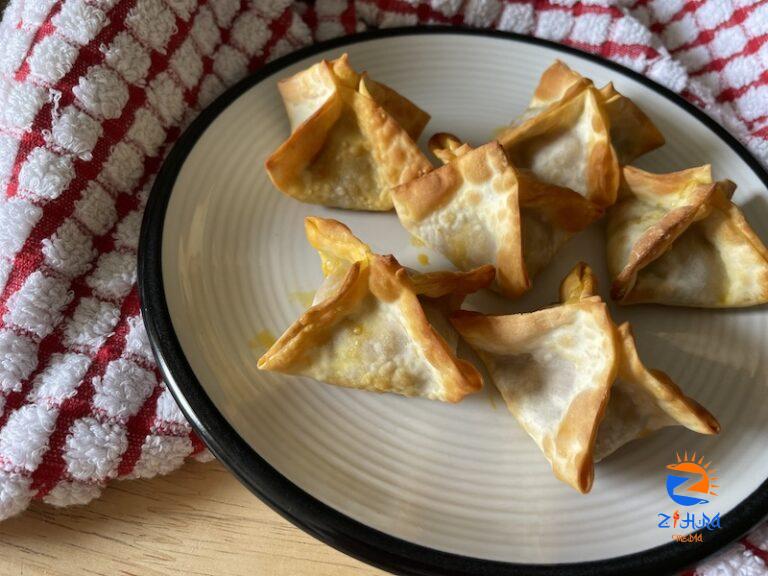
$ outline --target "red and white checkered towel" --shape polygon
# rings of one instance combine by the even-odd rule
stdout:
[[[768,1],[747,0],[319,0],[314,4],[275,0],[12,0],[0,25],[0,233],[0,519],[20,512],[34,497],[56,505],[82,504],[97,496],[105,484],[114,478],[147,477],[172,471],[189,456],[207,456],[159,378],[140,318],[135,281],[137,237],[146,194],[165,153],[195,114],[230,85],[265,63],[302,45],[372,27],[386,27],[430,23],[492,27],[555,40],[624,64],[684,95],[730,129],[763,163],[768,166]],[[696,570],[701,575],[768,574],[768,529],[764,528]]]

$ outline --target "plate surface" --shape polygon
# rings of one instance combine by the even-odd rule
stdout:
[[[464,573],[532,571],[575,571],[673,569],[710,553],[751,526],[765,513],[768,433],[766,309],[708,311],[650,306],[611,309],[616,321],[631,320],[645,363],[668,372],[682,388],[716,414],[724,430],[719,437],[703,437],[676,426],[629,445],[597,466],[593,491],[584,497],[555,479],[543,455],[517,424],[491,386],[457,405],[355,391],[258,371],[255,365],[270,336],[278,336],[301,312],[322,279],[318,256],[305,240],[302,221],[307,214],[338,218],[380,253],[393,253],[403,265],[422,270],[451,267],[441,256],[414,245],[393,214],[340,211],[299,203],[279,193],[269,182],[262,162],[290,132],[275,82],[317,61],[349,52],[353,66],[394,87],[433,115],[424,139],[436,131],[451,131],[478,145],[524,109],[541,72],[558,57],[600,85],[610,81],[645,109],[667,137],[667,145],[637,163],[653,171],[669,171],[711,162],[716,177],[733,179],[739,187],[735,198],[760,236],[768,239],[768,196],[757,165],[723,131],[649,82],[587,56],[545,43],[501,34],[412,30],[369,33],[287,57],[234,88],[202,115],[177,145],[156,182],[145,216],[140,267],[144,313],[160,366],[185,412],[217,455],[269,504],[322,539],[370,562],[409,573]],[[696,510],[724,515],[721,530],[706,534],[703,544],[670,543],[670,530],[659,529],[657,514],[675,510],[665,491],[665,465],[673,461],[676,451],[695,451],[716,463],[722,488],[718,496]],[[488,294],[471,298],[467,307],[496,312],[532,310],[556,301],[558,282],[578,259],[587,261],[598,272],[602,296],[607,297],[602,228],[597,224],[571,241],[535,282],[533,292],[513,304]],[[429,256],[429,266],[419,264],[421,253]],[[549,566],[591,561],[579,566]]]

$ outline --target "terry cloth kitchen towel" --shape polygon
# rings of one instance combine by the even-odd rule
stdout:
[[[89,502],[112,479],[144,477],[170,472],[188,457],[208,457],[158,376],[139,314],[135,278],[137,236],[146,195],[163,157],[190,119],[226,88],[266,62],[309,43],[373,27],[442,24],[497,28],[554,40],[623,64],[678,92],[726,126],[764,163],[768,165],[768,2],[727,0],[430,0],[319,0],[315,3],[262,0],[11,0],[0,25],[0,188],[5,192],[0,201],[0,519],[20,512],[34,498],[59,506]],[[768,574],[768,529],[762,528],[695,570],[699,575]]]

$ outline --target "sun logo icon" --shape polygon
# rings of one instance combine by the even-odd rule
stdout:
[[[665,467],[672,471],[666,478],[666,487],[669,497],[675,502],[684,506],[691,506],[710,502],[698,495],[708,495],[717,496],[715,490],[720,486],[714,483],[719,478],[714,475],[717,469],[710,469],[711,461],[703,464],[704,459],[702,455],[697,462],[695,451],[689,459],[687,450],[681,460],[679,453],[676,452],[676,462]],[[694,493],[687,495],[681,492]]]

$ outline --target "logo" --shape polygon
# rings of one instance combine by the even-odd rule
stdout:
[[[695,451],[690,457],[685,450],[683,458],[676,452],[676,462],[667,465],[668,474],[666,475],[665,484],[667,494],[674,503],[683,507],[691,507],[710,503],[710,498],[718,495],[716,491],[721,487],[716,482],[719,478],[714,474],[718,471],[711,466],[712,462],[704,463],[705,458],[700,454],[698,460]],[[712,531],[720,527],[720,513],[689,511],[676,509],[669,513],[661,512],[657,514],[659,528],[669,528],[674,530],[697,531],[693,533],[681,534],[673,534],[672,539],[678,542],[703,542],[703,530]]]
[[[710,469],[711,461],[703,465],[704,457],[702,456],[696,462],[696,453],[694,452],[689,460],[687,450],[681,460],[679,453],[676,453],[677,462],[666,466],[671,472],[666,476],[666,489],[669,496],[674,502],[682,506],[691,506],[709,503],[709,500],[701,496],[718,496],[714,489],[720,488],[715,482],[718,476],[714,476],[716,469]]]

